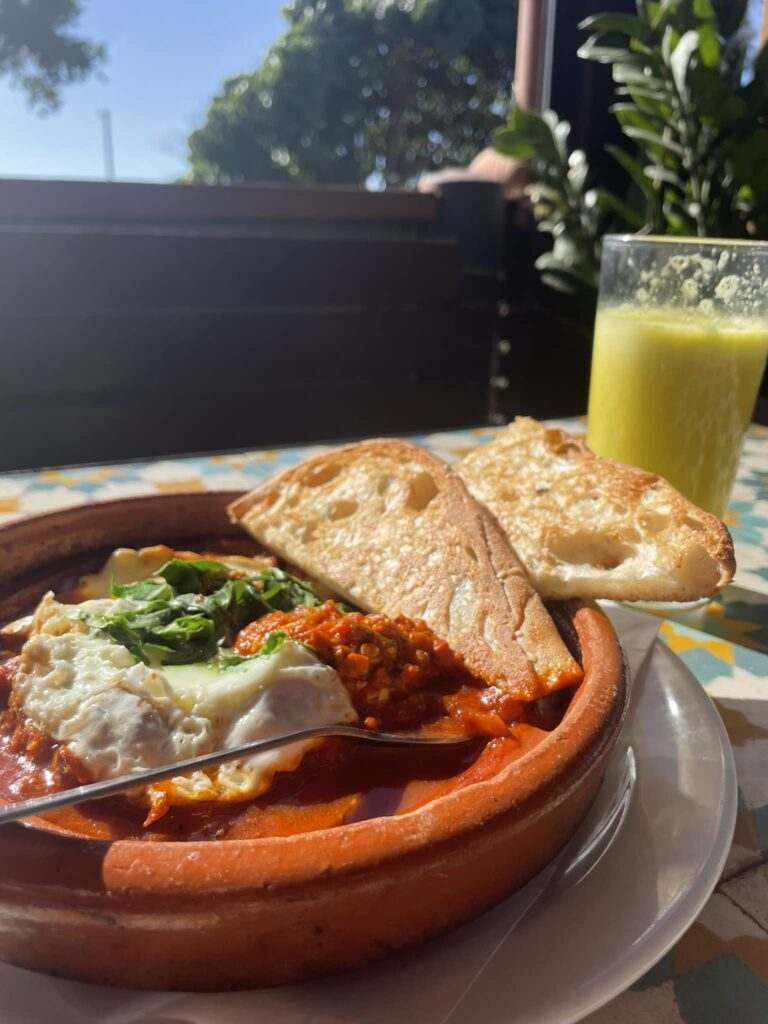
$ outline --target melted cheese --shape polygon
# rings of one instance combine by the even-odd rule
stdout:
[[[358,718],[338,674],[306,647],[290,640],[272,654],[222,669],[214,662],[156,668],[135,661],[127,649],[107,638],[90,633],[71,606],[61,605],[47,594],[35,614],[32,633],[23,648],[13,688],[26,715],[39,730],[66,744],[96,779],[116,777],[303,728],[352,722]],[[171,803],[205,800],[243,800],[266,790],[275,772],[294,769],[311,743],[303,742],[222,765],[208,772],[198,771],[161,784]],[[130,606],[131,601],[92,600],[77,606],[78,611],[96,612]]]

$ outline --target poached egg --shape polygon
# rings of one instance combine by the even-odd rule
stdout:
[[[88,628],[88,616],[131,610],[139,605],[127,598],[95,598],[76,605],[59,603],[50,592],[43,598],[33,616],[13,684],[16,704],[39,731],[68,747],[94,780],[114,778],[300,729],[355,722],[358,717],[339,675],[306,646],[289,639],[271,653],[240,660],[227,658],[225,649],[209,661],[175,665],[146,664],[136,659],[125,646]],[[205,801],[240,801],[256,797],[269,788],[276,772],[294,770],[314,741],[304,741],[135,790],[132,797],[155,808]],[[147,560],[124,555],[120,561],[133,563],[135,574],[147,575]]]

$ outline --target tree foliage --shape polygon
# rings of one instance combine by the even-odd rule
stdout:
[[[61,88],[67,84],[83,79],[103,61],[105,54],[104,47],[79,37],[71,32],[81,12],[79,0],[0,0],[0,74],[7,75],[26,92],[30,105],[42,112],[54,110],[59,106]]]
[[[626,197],[618,197],[591,181],[584,153],[567,149],[569,126],[550,111],[542,116],[513,107],[507,127],[497,132],[496,143],[501,152],[529,160],[531,177],[529,189],[540,229],[553,235],[553,249],[537,262],[548,284],[570,290],[597,288],[602,234],[608,229],[732,238],[768,238],[768,43],[757,55],[751,68],[746,66],[749,40],[744,30],[748,0],[637,0],[637,14],[619,13],[596,14],[581,24],[591,34],[579,51],[581,57],[611,64],[617,100],[612,109],[629,144],[629,149],[609,148],[628,173],[631,184]]]
[[[412,184],[422,171],[438,169],[443,164],[466,164],[487,143],[507,112],[513,71],[517,6],[514,0],[295,0],[285,11],[289,29],[270,50],[261,69],[229,79],[210,107],[205,125],[189,137],[190,178],[197,181],[227,183],[248,181],[359,184],[372,180],[381,185]]]

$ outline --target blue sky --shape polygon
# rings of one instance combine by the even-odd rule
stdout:
[[[98,110],[111,109],[115,152],[116,178],[126,180],[172,181],[186,171],[186,136],[203,122],[208,105],[226,77],[259,67],[270,44],[278,38],[286,25],[280,10],[288,0],[82,0],[84,10],[78,29],[89,39],[106,42],[109,57],[101,75],[64,89],[60,110],[43,118],[28,109],[23,93],[0,78],[0,176],[102,178],[104,170]],[[750,0],[754,25],[758,26],[764,0]]]
[[[202,122],[211,99],[226,77],[258,67],[271,43],[281,34],[285,23],[280,12],[287,0],[83,0],[83,13],[78,30],[92,40],[105,42],[109,51],[102,82],[96,76],[64,89],[60,110],[43,118],[29,110],[22,92],[0,79],[0,176],[26,176],[96,178],[104,176],[98,110],[109,108],[112,114],[117,179],[169,181],[185,172],[186,135]]]

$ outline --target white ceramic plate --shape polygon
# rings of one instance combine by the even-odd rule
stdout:
[[[631,716],[610,767],[613,774],[635,761],[634,779],[630,780],[626,815],[593,869],[571,884],[553,884],[494,957],[468,996],[448,1019],[451,1024],[468,1024],[481,1018],[485,1024],[572,1024],[628,988],[667,952],[698,915],[719,879],[732,839],[737,807],[737,786],[732,750],[720,718],[699,682],[673,653],[657,640],[648,671],[632,701]],[[482,1018],[472,1014],[481,1006]]]
[[[0,1024],[91,1024],[361,1024],[378,1024],[407,1019],[432,1024],[569,1024],[586,1016],[629,986],[663,956],[696,917],[719,878],[730,844],[736,815],[736,777],[730,745],[721,721],[701,686],[675,655],[657,640],[647,670],[634,687],[628,720],[597,802],[563,859],[522,891],[478,921],[415,950],[354,974],[280,989],[206,995],[119,991],[52,979],[0,964]]]

